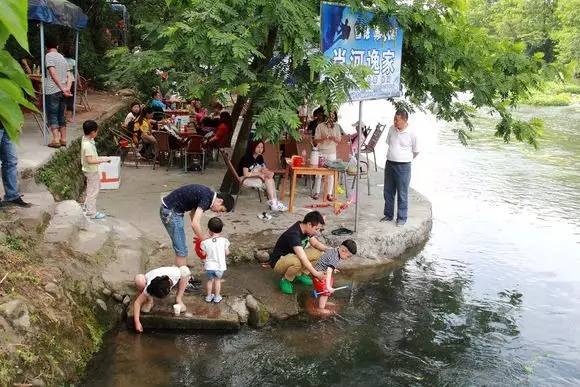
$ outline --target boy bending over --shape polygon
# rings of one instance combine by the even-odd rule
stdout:
[[[340,260],[349,258],[357,252],[357,245],[353,240],[347,239],[337,248],[328,249],[323,253],[318,261],[314,265],[315,270],[325,273],[324,279],[320,279],[315,277],[312,278],[315,290],[319,295],[319,301],[318,305],[319,309],[325,309],[328,298],[335,290],[333,287],[334,283],[334,278],[333,274],[339,264]]]
[[[135,283],[137,288],[140,293],[134,303],[134,320],[135,330],[140,333],[144,331],[140,321],[140,312],[149,313],[154,305],[153,297],[161,299],[167,297],[174,286],[178,285],[178,288],[175,303],[179,305],[181,312],[186,312],[186,306],[182,303],[182,298],[191,273],[187,266],[176,267],[175,265],[170,267],[161,267],[150,271],[145,274],[138,274],[135,278]]]

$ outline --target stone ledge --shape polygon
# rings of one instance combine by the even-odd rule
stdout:
[[[139,318],[144,329],[180,330],[185,331],[207,330],[230,331],[234,331],[239,330],[241,326],[238,315],[226,302],[226,297],[220,304],[207,303],[197,294],[192,296],[186,295],[184,298],[184,302],[187,307],[187,311],[179,316],[174,316],[172,307],[174,300],[174,293],[168,297],[162,300],[155,300],[155,304],[150,313],[141,313]],[[127,317],[127,324],[129,328],[134,329],[133,318],[133,304],[131,304],[128,310]]]

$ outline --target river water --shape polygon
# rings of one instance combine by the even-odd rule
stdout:
[[[527,118],[537,115],[545,120],[546,128],[538,151],[519,143],[506,144],[493,137],[493,117],[482,115],[476,119],[477,130],[468,148],[460,145],[452,131],[454,124],[438,122],[428,115],[417,113],[410,118],[422,135],[422,152],[413,167],[412,186],[432,200],[434,219],[432,235],[428,243],[393,272],[378,273],[364,281],[356,280],[352,289],[336,295],[337,301],[343,305],[340,318],[321,322],[302,318],[260,330],[244,329],[236,334],[202,334],[190,335],[158,334],[136,335],[123,331],[110,336],[89,368],[84,384],[93,386],[278,385],[500,385],[580,385],[580,201],[580,106],[551,108],[521,108],[516,115]],[[391,123],[393,112],[386,103],[375,101],[364,103],[364,121],[373,125],[378,121]],[[357,120],[356,106],[345,106],[340,112],[343,127]],[[384,160],[384,148],[379,148],[379,159]]]

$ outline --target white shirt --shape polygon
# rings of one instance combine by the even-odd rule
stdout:
[[[314,139],[318,140],[324,137],[333,137],[340,142],[342,129],[338,123],[334,123],[333,127],[329,127],[324,121],[316,127]],[[317,144],[318,150],[323,154],[336,154],[337,143],[331,140],[327,140],[323,141],[319,141]]]
[[[59,53],[55,51],[51,51],[46,54],[45,58],[45,62],[47,70],[45,84],[45,91],[46,95],[54,94],[61,91],[56,84],[49,73],[48,70],[49,67],[54,67],[56,71],[56,76],[60,83],[62,87],[66,87],[67,80],[68,64],[64,57]]]
[[[226,238],[222,237],[212,237],[202,241],[201,246],[202,250],[205,251],[207,256],[205,260],[205,270],[226,271],[226,250],[229,249],[230,243]]]
[[[136,117],[133,112],[129,112],[126,117],[124,121],[124,125],[126,128],[130,122],[135,120],[136,118]]]
[[[414,157],[413,153],[419,153],[419,146],[418,137],[415,131],[409,126],[402,131],[397,130],[394,126],[390,126],[387,138],[388,151],[387,154],[387,160],[397,162],[411,162]]]
[[[150,271],[145,274],[146,282],[146,287],[145,285],[144,293],[148,295],[147,288],[153,279],[157,277],[168,276],[172,283],[172,289],[178,283],[181,277],[181,272],[179,268],[175,266],[169,267],[161,267]]]

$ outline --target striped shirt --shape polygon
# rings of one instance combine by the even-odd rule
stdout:
[[[339,250],[338,248],[334,248],[325,251],[316,263],[314,264],[314,268],[318,271],[324,272],[330,267],[334,269],[337,267],[340,261]]]

